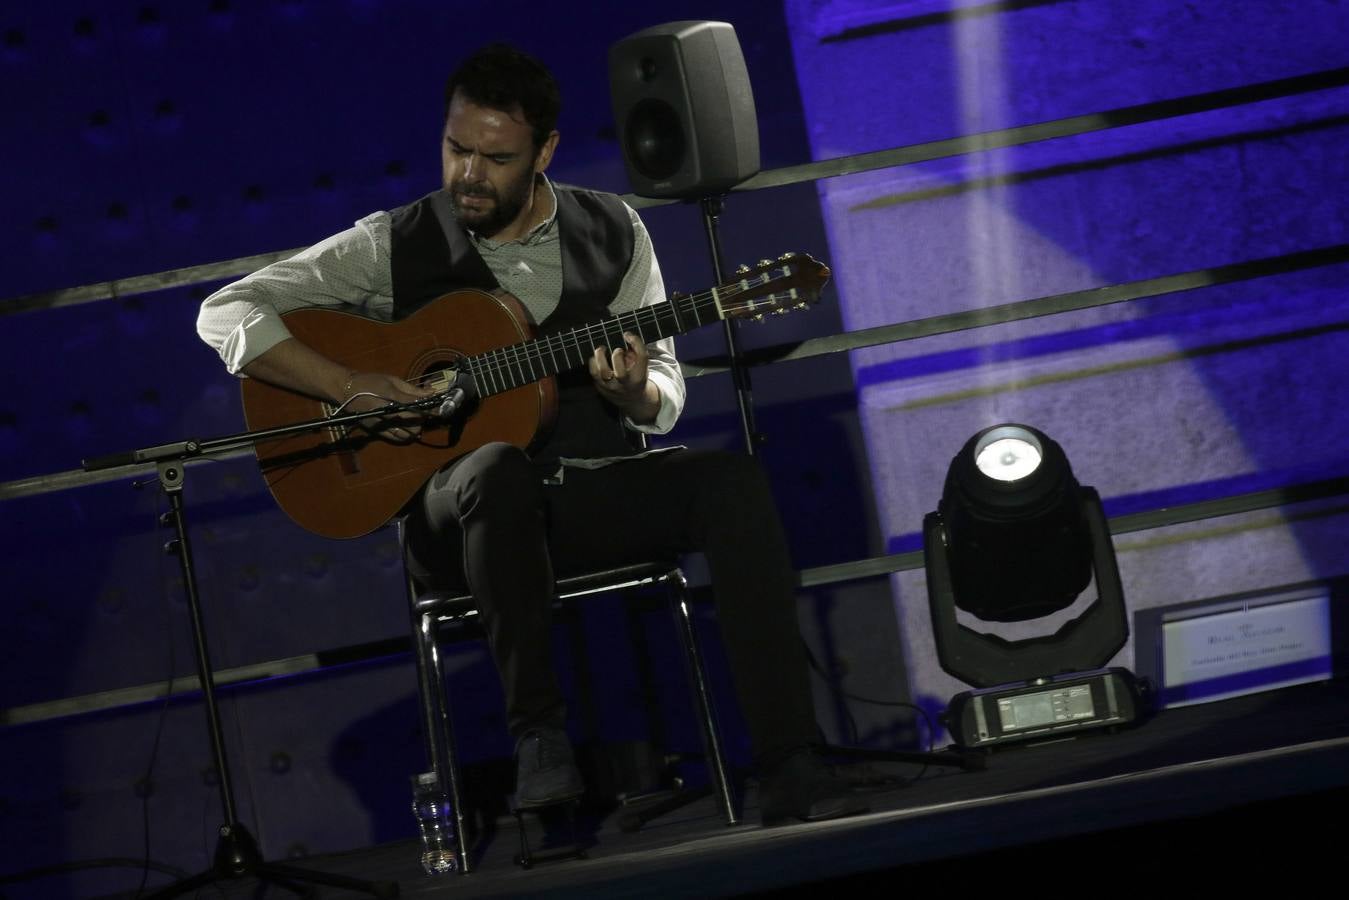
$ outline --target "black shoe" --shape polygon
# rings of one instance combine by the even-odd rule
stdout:
[[[759,796],[762,823],[766,826],[782,824],[792,819],[809,822],[838,818],[870,811],[869,802],[853,793],[851,783],[837,776],[812,750],[802,750],[793,754],[761,778]]]
[[[585,790],[581,775],[575,764],[572,747],[564,730],[553,727],[542,727],[525,732],[517,741],[516,750],[517,768],[516,791],[516,806],[521,809],[545,807],[574,800],[582,796]]]

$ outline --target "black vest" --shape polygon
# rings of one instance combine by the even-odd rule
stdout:
[[[616,295],[633,256],[634,236],[630,217],[622,202],[614,195],[554,184],[562,261],[563,287],[559,306],[537,327],[540,335],[569,330],[609,317],[608,305]],[[430,301],[458,289],[496,290],[500,286],[452,213],[447,195],[440,190],[391,212],[391,270],[394,319],[402,319]],[[553,431],[530,450],[533,460],[551,468],[559,457],[591,458],[630,455],[636,445],[614,407],[599,397],[585,368],[559,375],[559,411]]]

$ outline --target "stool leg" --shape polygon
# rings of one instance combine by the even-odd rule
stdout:
[[[727,826],[739,823],[715,717],[711,697],[688,606],[687,584],[682,572],[675,571],[666,580],[670,593],[670,600],[689,670],[699,711],[711,777]]]
[[[514,860],[519,867],[526,869],[531,868],[534,861],[527,837],[527,830],[523,811],[517,808],[514,813],[518,826],[520,851]]]
[[[423,731],[427,757],[443,790],[447,787],[454,817],[456,841],[458,847],[460,872],[466,874],[472,870],[472,861],[468,852],[465,809],[462,802],[461,779],[446,696],[446,687],[436,639],[436,618],[433,613],[417,616],[414,632],[415,654],[418,676],[418,691],[423,721]]]

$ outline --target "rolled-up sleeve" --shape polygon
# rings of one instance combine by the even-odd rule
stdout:
[[[654,434],[666,434],[673,428],[682,412],[686,395],[685,382],[675,354],[673,338],[665,338],[647,345],[648,359],[648,379],[655,384],[661,398],[660,407],[654,422],[642,424],[625,419],[627,426],[637,431]],[[649,234],[635,211],[629,208],[634,230],[634,247],[631,263],[615,300],[610,306],[611,312],[618,313],[663,302],[667,299],[662,276]]]
[[[202,302],[197,321],[198,336],[218,353],[230,373],[237,374],[253,360],[291,336],[282,319],[284,313],[304,307],[344,307],[374,318],[387,320],[393,305],[389,267],[388,213],[376,213],[357,222],[354,226],[288,258],[277,261],[213,293]]]

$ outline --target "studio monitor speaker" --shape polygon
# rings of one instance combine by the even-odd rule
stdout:
[[[689,198],[718,194],[758,173],[760,162],[756,112],[746,66],[734,29],[728,22],[680,21],[654,26],[624,38],[611,47],[609,55],[610,90],[616,124],[629,180],[636,195],[663,198]]]

